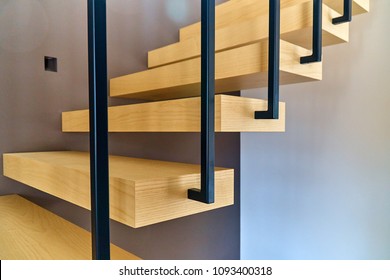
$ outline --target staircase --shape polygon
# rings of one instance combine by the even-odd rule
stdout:
[[[140,103],[108,107],[108,132],[199,132],[201,128],[201,67],[201,41],[200,22],[180,29],[180,38],[179,42],[148,52],[148,70],[110,79],[110,97],[136,99]],[[279,102],[279,119],[254,119],[254,111],[267,111],[268,104],[267,100],[233,96],[226,93],[268,86],[268,1],[256,0],[231,0],[216,6],[215,55],[215,104],[215,132],[285,132],[285,103]],[[187,198],[188,189],[199,188],[201,178],[199,165],[132,158],[111,155],[110,160],[110,218],[133,228],[138,228],[234,204],[234,169],[219,167],[215,169],[215,203],[207,205]],[[39,250],[31,247],[39,243],[38,231],[53,236],[64,227],[69,234],[69,239],[62,236],[61,242],[53,239],[53,243],[77,244],[90,237],[88,233],[18,196],[0,197],[1,224],[0,245],[7,243],[8,249],[2,252],[1,259],[59,259],[63,258],[88,259],[91,248],[73,245],[66,250],[58,249],[54,245]],[[42,152],[3,154],[4,176],[87,209],[91,210],[90,177],[90,165],[89,154],[75,151],[50,151]],[[280,84],[284,85],[322,80],[322,62],[301,64],[300,59],[312,53],[313,0],[282,0],[280,14]],[[322,45],[327,46],[348,42],[349,32],[349,23],[333,24],[333,19],[342,16],[344,0],[324,0],[322,6]],[[89,132],[89,109],[62,112],[62,129],[63,133]],[[353,16],[369,12],[369,0],[352,0]],[[138,258],[114,246],[112,258]],[[30,240],[31,246],[22,246],[13,231],[20,233],[20,240]],[[68,255],[55,255],[55,250],[70,251]],[[29,215],[36,215],[41,221],[38,226]],[[82,249],[83,253],[72,253]]]

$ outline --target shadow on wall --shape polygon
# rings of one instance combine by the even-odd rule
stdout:
[[[383,0],[371,1],[371,10],[369,14],[354,17],[351,27],[349,43],[324,48],[324,81],[281,87],[281,94],[287,108],[287,132],[283,134],[242,134],[241,158],[242,162],[241,258],[246,259],[390,259],[390,222],[387,215],[390,210],[390,127],[390,90],[387,66],[390,62],[387,52],[390,47],[390,40],[386,35],[390,2]],[[244,91],[243,96],[254,96],[257,91]]]

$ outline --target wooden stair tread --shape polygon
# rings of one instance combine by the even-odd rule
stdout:
[[[131,158],[118,156],[110,156],[110,215],[112,219],[135,228],[231,205],[234,203],[233,195],[234,191],[234,169],[216,168],[215,176],[216,202],[209,205],[187,199],[187,190],[200,187],[200,165],[198,165]],[[4,175],[8,177],[45,192],[90,210],[89,153],[66,151],[68,152],[48,152],[4,154],[3,161]]]
[[[108,111],[110,132],[200,132],[200,97],[189,98],[155,102],[109,107]],[[254,120],[254,111],[261,111],[267,109],[267,102],[263,100],[227,95],[216,95],[215,104],[215,128],[216,132],[281,132],[285,131],[285,104],[280,102],[280,118],[277,120]],[[77,111],[64,112],[62,115],[62,132],[89,132],[89,110],[79,110]]]
[[[17,195],[0,196],[0,259],[5,260],[86,260],[91,259],[92,254],[91,243],[91,234],[87,231]],[[111,244],[111,258],[119,260],[133,260],[140,258]]]
[[[192,59],[156,68],[120,77],[111,79],[110,84],[110,97],[123,97],[136,99],[151,100],[173,99],[178,98],[200,96],[200,58]],[[245,89],[262,87],[267,86],[268,62],[268,40],[263,40],[257,43],[217,53],[216,56],[216,82],[215,87],[216,93],[223,93],[236,91]],[[322,79],[322,63],[305,64],[305,65],[300,64],[300,57],[310,55],[312,52],[305,49],[281,40],[280,77],[280,84],[288,84],[318,80]]]
[[[224,28],[236,21],[241,21],[256,17],[261,15],[268,14],[268,7],[269,3],[268,1],[248,0],[232,0],[234,1],[229,1],[216,6],[216,29]],[[194,36],[198,36],[200,33],[200,22],[198,22],[181,28],[179,32],[181,41],[187,40]],[[369,12],[369,0],[353,0],[353,15],[357,15]],[[339,13],[343,13],[343,0],[324,0],[323,3]],[[313,0],[281,0],[281,9],[308,2]]]
[[[268,38],[268,15],[262,15],[248,19],[239,19],[231,23],[226,27],[216,30],[216,50],[217,52],[254,43]],[[291,6],[281,10],[281,39],[305,48],[311,49],[312,45],[312,30],[313,2],[309,1],[298,5]],[[200,33],[188,39],[148,52],[148,64],[149,68],[156,67],[200,56]],[[323,4],[323,46],[332,45],[348,41],[349,33],[349,24],[333,25],[332,19],[341,15]]]

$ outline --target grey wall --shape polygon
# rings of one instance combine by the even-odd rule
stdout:
[[[64,111],[87,108],[87,58],[86,1],[74,0],[0,0],[0,154],[7,152],[62,150],[88,150],[88,136],[84,134],[62,134],[60,130],[60,113]],[[239,200],[240,138],[238,134],[218,134],[217,139],[216,163],[220,166],[235,168],[236,172],[235,190],[236,197],[234,206],[134,230],[112,221],[112,242],[146,259],[239,259]],[[108,0],[108,61],[110,78],[146,69],[146,51],[178,41],[178,28],[199,20],[199,1],[187,0]],[[110,135],[110,149],[112,154],[137,157],[195,163],[199,162],[199,135],[179,133],[173,134],[137,134],[128,133]],[[85,228],[89,228],[89,212],[6,178],[0,177],[0,194],[18,193]],[[58,57],[59,73],[43,72],[43,59],[45,55]],[[111,104],[128,102],[112,100]]]
[[[245,259],[390,259],[390,221],[388,217],[390,210],[390,109],[389,59],[390,41],[388,35],[390,0],[371,1],[372,12],[354,18],[351,28],[350,43],[326,48],[324,52],[324,81],[305,84],[281,87],[281,97],[287,104],[287,132],[282,134],[242,134],[241,162],[242,180],[242,204],[241,256]],[[258,96],[258,91],[252,90],[242,94],[248,96]]]

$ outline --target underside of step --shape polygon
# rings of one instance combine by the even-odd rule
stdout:
[[[222,28],[216,30],[216,50],[217,52],[257,42],[268,38],[268,14],[264,14],[248,19],[239,18]],[[301,4],[287,7],[281,11],[281,38],[284,40],[308,49],[312,48],[312,34],[313,2],[309,1]],[[187,39],[174,44],[148,52],[148,67],[152,68],[200,56],[200,33]],[[349,24],[332,25],[332,19],[341,15],[323,4],[323,46],[332,45],[348,41],[349,31]],[[256,1],[259,3],[263,1]]]
[[[178,98],[191,97],[200,95],[200,58],[196,58],[128,75],[112,79],[110,82],[110,93],[111,97],[123,97],[136,99],[151,100],[173,99]],[[246,89],[263,87],[267,87],[268,67],[268,39],[257,43],[217,53],[215,69],[216,80],[215,89],[216,93],[221,93],[232,92]],[[322,63],[300,64],[300,57],[310,55],[312,52],[292,44],[285,41],[281,41],[280,76],[280,84],[289,84],[312,81],[321,80],[322,76]]]
[[[23,198],[17,195],[0,196],[0,260],[87,260],[92,258],[91,234],[87,231],[42,208]],[[121,249],[116,246],[111,244],[111,258],[115,260],[135,260],[140,258]]]
[[[353,4],[352,9],[353,15],[358,15],[366,13],[368,13],[370,9],[370,0],[353,0],[352,3]],[[344,1],[342,0],[324,0],[325,5],[326,4],[333,9],[340,13],[343,13],[343,5]]]
[[[115,156],[110,156],[110,217],[114,220],[135,228],[153,224],[234,204],[234,170],[230,169],[216,168],[215,175],[215,203],[210,205],[187,199],[187,190],[193,188],[200,188],[200,165],[187,164],[140,159]],[[3,159],[4,175],[10,178],[90,210],[90,203],[89,154],[81,152],[40,152],[32,153],[4,154]]]
[[[200,132],[200,97],[191,98],[179,99],[111,107],[108,109],[109,123],[109,132]],[[215,128],[216,132],[285,132],[285,104],[280,102],[280,115],[278,120],[258,120],[254,119],[254,111],[265,111],[267,108],[267,102],[263,100],[226,95],[216,95],[215,104]],[[62,115],[62,132],[89,132],[89,110],[80,110],[78,111],[64,112]]]
[[[268,14],[269,1],[265,0],[261,1],[255,0],[231,0],[221,4],[216,7],[216,29],[224,28],[234,22],[247,20],[262,15]],[[200,22],[181,28],[179,33],[180,35],[180,41],[184,41],[200,34]],[[369,0],[353,0],[353,15],[357,15],[369,12]],[[324,0],[323,3],[340,14],[343,14],[343,0]],[[311,2],[314,0],[281,0],[281,9],[287,8],[295,5],[299,5],[307,2]]]

